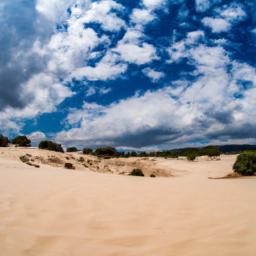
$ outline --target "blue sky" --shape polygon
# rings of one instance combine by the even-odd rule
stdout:
[[[92,147],[107,145],[125,149],[141,149],[145,150],[162,149],[192,145],[239,143],[256,143],[256,28],[255,1],[223,0],[144,0],[137,1],[119,0],[103,0],[99,1],[83,0],[12,0],[2,0],[0,4],[0,111],[0,132],[12,136],[19,133],[28,135],[35,142],[45,138],[53,139],[67,146]]]

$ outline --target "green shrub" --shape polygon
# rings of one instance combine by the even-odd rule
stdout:
[[[84,148],[83,150],[83,154],[90,155],[94,152],[93,151],[91,148]]]
[[[44,141],[41,141],[39,144],[39,149],[43,149],[52,151],[61,152],[63,153],[64,151],[61,145],[51,141],[47,141],[48,140]]]
[[[145,176],[142,170],[138,168],[134,169],[133,169],[129,175],[132,176],[141,176],[141,177]]]
[[[101,148],[97,148],[94,153],[97,156],[102,156],[113,157],[118,155],[118,154],[115,148],[111,147],[99,147]]]
[[[187,155],[187,159],[190,161],[194,161],[196,159],[197,155],[192,153],[191,153]]]
[[[69,152],[77,152],[79,150],[75,147],[69,147],[69,149],[68,147],[66,151]]]
[[[31,140],[29,139],[25,136],[19,136],[15,137],[12,141],[12,143],[16,145],[16,146],[23,147],[30,147],[31,145]]]
[[[250,176],[255,174],[256,172],[256,151],[248,151],[241,153],[237,158],[237,159],[233,167],[234,171],[244,176]]]
[[[9,142],[8,138],[3,136],[4,135],[0,135],[0,147],[8,147]]]

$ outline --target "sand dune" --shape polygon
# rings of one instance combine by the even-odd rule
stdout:
[[[224,176],[231,171],[235,156],[223,156],[221,161],[208,161],[202,159],[193,163],[182,160],[167,160],[163,159],[149,160],[154,164],[154,168],[166,169],[166,173],[170,172],[173,177],[167,178],[141,178],[92,172],[85,168],[84,171],[74,171],[42,164],[39,169],[23,164],[18,158],[19,154],[24,153],[15,148],[11,154],[9,149],[0,150],[0,242],[1,256],[81,256],[85,255],[96,256],[136,256],[140,255],[155,256],[178,256],[182,255],[191,256],[239,256],[243,255],[254,256],[256,251],[256,179],[251,178],[216,180],[207,179],[211,176]],[[147,166],[150,167],[148,159]]]

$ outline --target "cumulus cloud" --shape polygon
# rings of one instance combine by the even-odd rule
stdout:
[[[13,1],[2,0],[0,4],[0,21],[2,25],[0,29],[0,113],[1,131],[13,130],[18,132],[26,120],[34,118],[44,113],[51,113],[57,110],[60,103],[77,93],[84,92],[84,100],[96,94],[99,101],[94,103],[84,102],[83,108],[78,109],[82,102],[72,105],[66,120],[68,130],[58,133],[57,139],[67,143],[75,142],[88,145],[110,145],[135,148],[162,145],[169,146],[201,140],[217,141],[254,140],[256,124],[250,116],[255,116],[255,68],[247,63],[239,45],[250,47],[247,43],[240,40],[247,30],[234,34],[233,29],[247,19],[249,23],[248,6],[241,1],[195,0],[195,8],[181,0],[140,0],[134,8],[126,8],[125,1],[104,0],[96,1],[85,0]],[[133,77],[132,83],[137,75],[138,85],[133,84],[117,95],[113,79]],[[148,81],[144,76],[156,83],[163,79],[164,83],[152,86],[152,90],[142,91]],[[169,10],[178,12],[178,17],[172,17],[168,14]],[[31,135],[35,140],[42,135],[39,131]],[[101,98],[109,92],[108,104]],[[66,100],[65,110],[70,107]],[[217,33],[230,32],[229,36],[222,38],[228,34]],[[209,27],[213,33],[209,33]]]
[[[36,5],[36,10],[45,17],[49,20],[53,22],[56,22],[60,20],[66,16],[67,14],[66,10],[67,10],[69,6],[76,2],[76,0],[46,0],[48,1],[42,0],[37,0]]]
[[[155,18],[155,17],[149,10],[145,9],[134,9],[131,15],[131,21],[137,25],[144,25],[154,20]]]
[[[45,133],[44,133],[40,131],[35,131],[37,132],[34,132],[28,135],[28,136],[31,141],[33,145],[37,144],[41,141],[45,139],[46,139],[46,137]]]
[[[229,22],[222,18],[217,18],[205,17],[202,21],[204,25],[210,27],[213,33],[215,33],[226,32],[230,30],[231,26],[231,24]]]
[[[142,0],[143,5],[147,8],[150,9],[154,9],[161,8],[166,2],[166,0]]]
[[[202,21],[204,25],[210,27],[213,33],[215,33],[226,32],[230,30],[232,26],[246,19],[247,18],[247,14],[246,13],[240,4],[234,3],[229,4],[231,5],[225,5],[216,9],[215,12],[216,15],[213,17],[205,17]]]
[[[156,50],[154,46],[143,41],[143,34],[139,31],[130,29],[132,30],[127,31],[122,40],[119,41],[117,46],[113,51],[119,54],[122,60],[123,60],[130,63],[134,63],[138,65],[140,65],[148,63],[154,60],[155,59],[157,59],[157,55]]]
[[[253,140],[255,134],[252,127],[256,127],[256,123],[248,114],[255,115],[256,113],[253,102],[255,98],[256,82],[256,69],[247,64],[233,61],[221,46],[209,46],[199,43],[186,50],[186,56],[196,69],[191,73],[197,78],[192,82],[185,79],[177,81],[170,86],[153,91],[148,91],[142,94],[104,106],[96,103],[84,103],[83,109],[73,109],[68,116],[66,121],[75,128],[59,133],[57,139],[67,144],[74,143],[82,145],[111,145],[119,147],[129,147],[138,148],[159,145],[169,147],[174,145],[203,140],[215,141],[216,143],[233,142],[245,138]],[[246,133],[241,133],[241,129],[246,129]]]

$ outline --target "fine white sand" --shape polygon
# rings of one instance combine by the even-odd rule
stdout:
[[[165,178],[133,177],[119,175],[98,173],[85,170],[66,170],[60,167],[55,167],[44,165],[37,169],[20,162],[17,156],[17,148],[15,154],[9,149],[0,150],[0,255],[7,256],[143,256],[241,256],[256,256],[256,178],[220,179],[208,179],[209,176],[214,177],[223,176],[232,171],[232,165],[235,160],[235,156],[222,156],[222,161],[209,161],[202,159],[196,162],[189,162],[185,160],[172,160],[158,159],[154,161],[159,168],[165,168],[172,171],[172,177]]]

